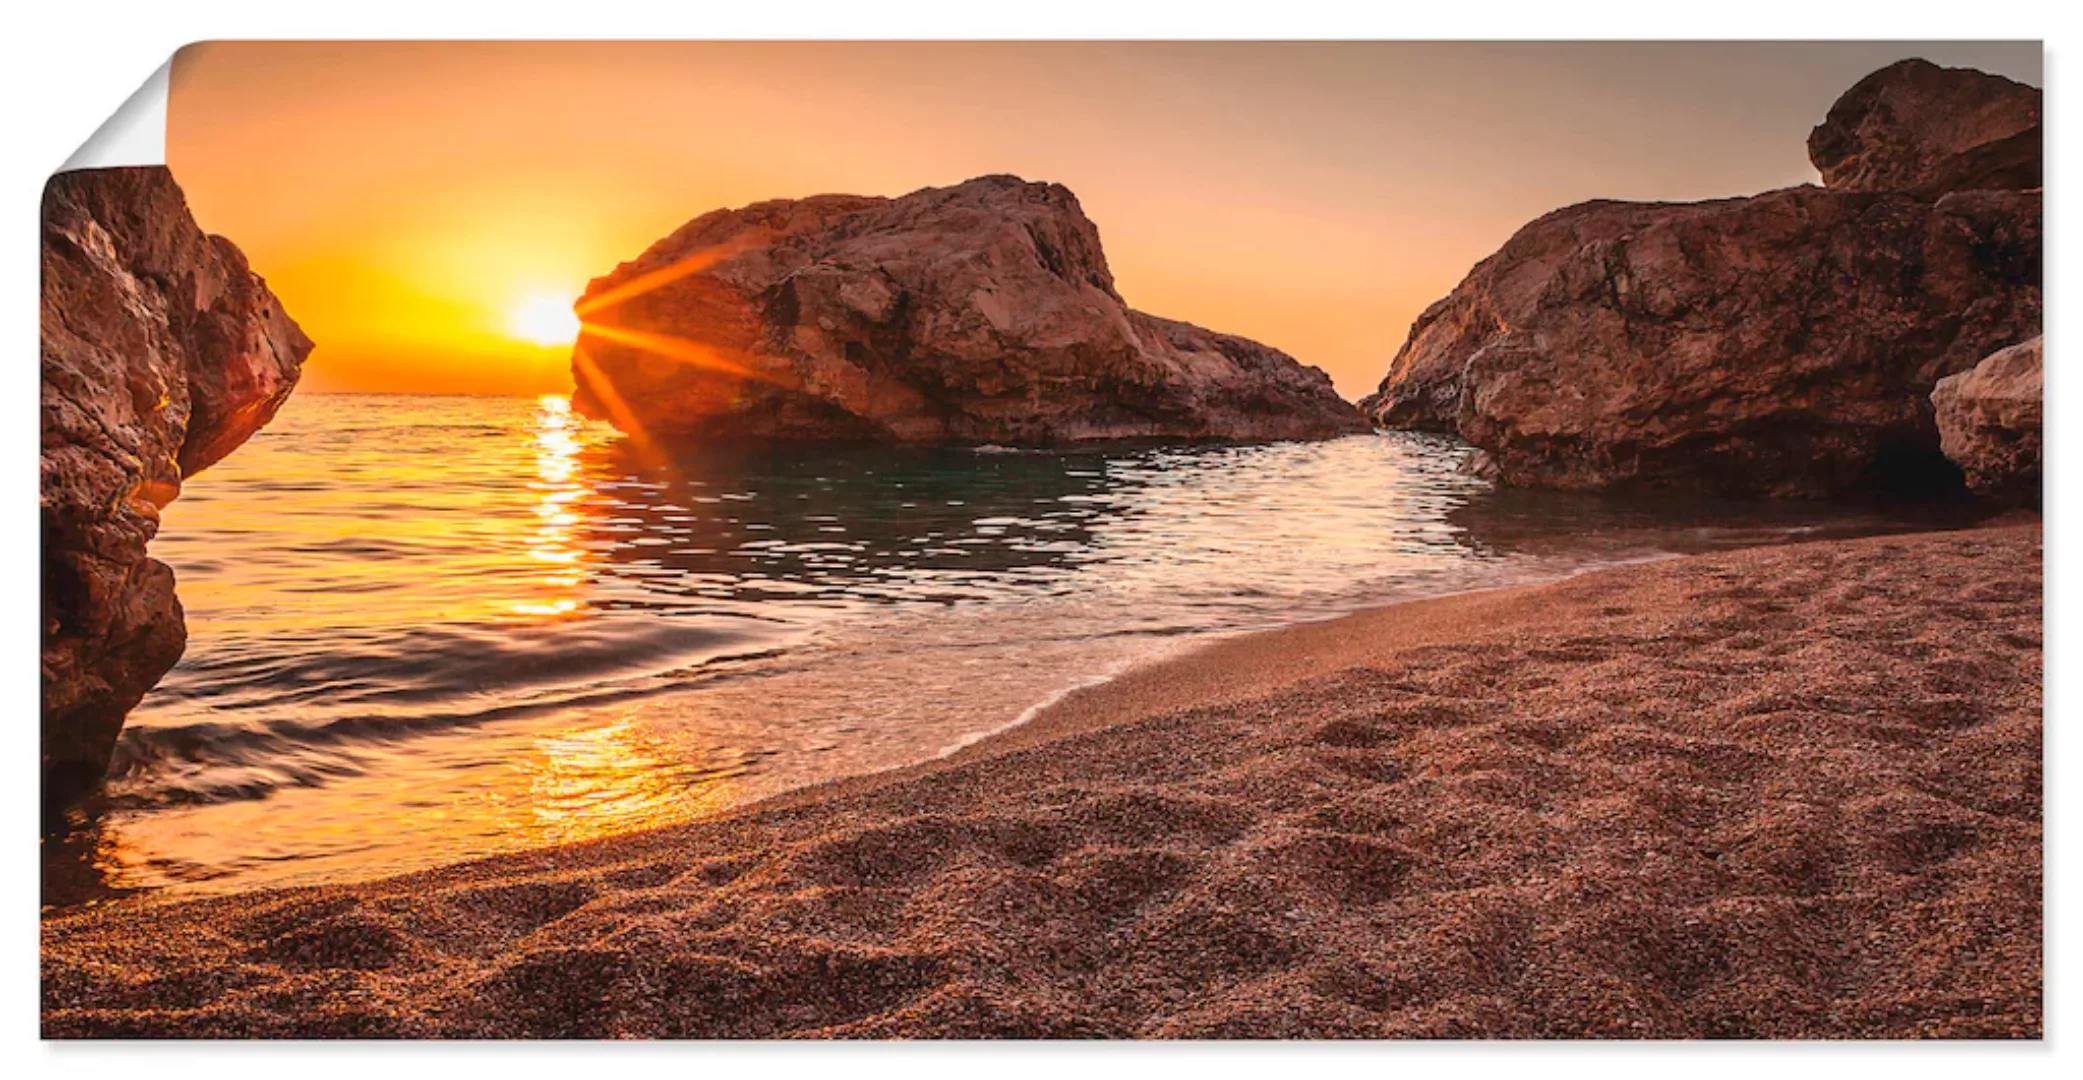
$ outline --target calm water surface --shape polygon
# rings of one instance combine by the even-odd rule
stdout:
[[[1073,451],[802,449],[728,453],[648,448],[572,414],[564,400],[299,395],[248,445],[187,485],[152,550],[175,569],[191,635],[185,657],[128,721],[106,795],[45,838],[45,901],[60,904],[155,887],[201,892],[376,876],[495,852],[678,822],[794,786],[930,758],[1017,722],[1060,694],[1217,634],[1325,617],[1384,601],[1544,578],[1661,553],[1902,524],[1847,511],[1611,501],[1497,492],[1458,471],[1468,451],[1454,440],[1403,433],[1313,443]]]

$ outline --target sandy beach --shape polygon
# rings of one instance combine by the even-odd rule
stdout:
[[[751,1037],[2038,1037],[2042,1022],[2041,530],[2037,524],[1764,548],[1603,571],[1554,584],[1424,601],[1227,641],[1070,696],[1031,723],[927,765],[801,791],[717,820],[373,882],[181,902],[133,901],[44,919],[42,1031],[48,1036]]]

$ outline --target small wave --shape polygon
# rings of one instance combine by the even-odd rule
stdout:
[[[1103,684],[1118,676],[1119,672],[1115,671],[1082,679],[1049,694],[1020,713],[1013,719],[1001,725],[963,735],[944,746],[935,754],[935,758],[946,758],[970,746],[1025,725],[1072,693],[1079,690]]]
[[[359,708],[383,704],[421,706],[468,698],[511,697],[695,667],[721,658],[773,648],[785,635],[772,627],[741,618],[676,619],[603,617],[581,621],[528,626],[494,625],[417,628],[395,632],[340,635],[331,640],[222,640],[210,654],[182,663],[161,691],[169,698],[219,709],[276,709],[289,706]]]
[[[460,694],[469,707],[430,711],[423,708],[326,715],[304,707],[296,717],[267,719],[215,719],[252,710],[216,704],[200,710],[212,719],[130,725],[120,734],[109,768],[111,808],[129,810],[201,805],[266,798],[285,787],[318,787],[342,778],[362,775],[372,757],[417,740],[453,735],[494,724],[564,713],[597,715],[629,704],[744,674],[779,654],[775,648],[754,647],[706,654],[696,661],[680,655],[671,671],[643,670],[638,676],[618,680],[582,679],[524,693]],[[397,698],[387,683],[337,684],[324,693],[277,694],[277,705],[294,704],[292,699]]]

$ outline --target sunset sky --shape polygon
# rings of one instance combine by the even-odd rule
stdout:
[[[2041,47],[2033,44],[845,43],[238,43],[191,46],[176,59],[169,118],[168,160],[203,228],[235,240],[317,344],[304,389],[533,394],[569,390],[568,345],[540,345],[585,284],[701,212],[771,198],[838,192],[890,195],[1002,172],[1068,185],[1098,226],[1121,293],[1139,309],[1258,339],[1329,371],[1348,398],[1372,390],[1415,316],[1531,217],[1584,198],[1704,199],[1815,181],[1803,140],[1837,95],[1870,70],[1910,55],[2041,83]]]

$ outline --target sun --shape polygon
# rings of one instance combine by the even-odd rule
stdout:
[[[516,337],[543,346],[569,345],[575,341],[582,326],[569,299],[552,293],[534,293],[508,311],[508,331]]]

